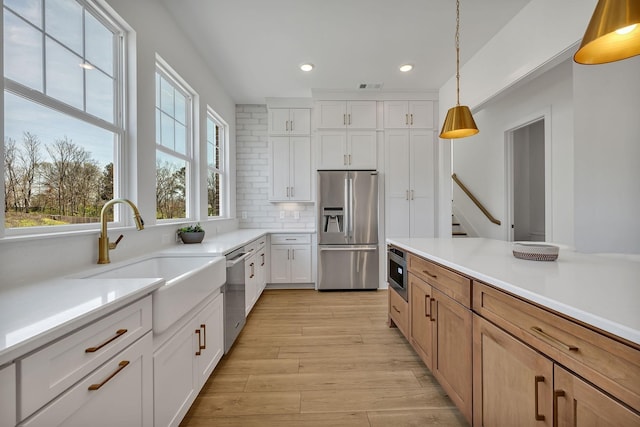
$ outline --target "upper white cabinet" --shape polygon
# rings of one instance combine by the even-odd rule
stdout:
[[[320,131],[317,136],[318,148],[317,169],[350,169],[354,170],[363,169],[377,169],[377,142],[376,131],[359,130],[355,131],[350,130],[348,131]]]
[[[268,110],[268,133],[271,135],[310,135],[311,126],[310,121],[310,109],[300,108],[296,109],[276,108],[272,108]]]
[[[16,372],[15,365],[13,364],[0,369],[0,396],[3,396],[0,399],[0,427],[14,427],[16,424]]]
[[[391,129],[385,131],[386,171],[385,175],[386,203],[386,235],[390,237],[433,237],[435,233],[434,212],[435,165],[434,160],[434,130],[409,130]]]
[[[319,101],[315,103],[316,124],[318,129],[370,129],[375,130],[377,126],[376,101]]]
[[[269,176],[270,180],[269,195],[269,201],[311,201],[311,150],[310,137],[297,137],[271,136],[269,146]]]
[[[434,126],[434,105],[433,101],[384,101],[384,126],[387,130],[391,128],[398,129],[406,128],[421,129],[432,129]]]

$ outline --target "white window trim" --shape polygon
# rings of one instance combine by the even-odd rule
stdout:
[[[212,220],[229,218],[229,187],[229,157],[228,153],[229,149],[229,126],[225,120],[209,106],[207,106],[207,119],[211,118],[216,124],[220,126],[223,133],[220,149],[220,169],[209,167],[207,158],[205,165],[207,178],[210,171],[215,171],[219,173],[221,178],[220,193],[220,216],[208,216],[208,209],[204,209],[207,215],[207,219]],[[204,205],[208,207],[208,194],[204,201]],[[205,152],[207,154],[206,149],[209,147],[205,147]]]

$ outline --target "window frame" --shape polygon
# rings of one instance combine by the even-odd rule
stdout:
[[[228,125],[221,116],[214,111],[210,106],[207,106],[207,134],[205,138],[205,148],[204,152],[206,159],[205,164],[207,181],[210,173],[218,173],[220,185],[219,206],[219,216],[213,216],[209,215],[208,204],[208,180],[206,195],[204,201],[207,219],[212,220],[229,218],[228,203],[228,199],[227,195],[229,190],[228,178],[228,141],[229,129]],[[220,136],[219,145],[219,168],[211,167],[208,160],[209,153],[208,150],[209,146],[208,123],[210,119],[215,126],[219,127],[218,135]]]
[[[31,88],[4,76],[4,61],[2,67],[4,87],[2,94],[3,138],[0,154],[4,157],[4,111],[5,93],[9,93],[27,101],[84,123],[114,133],[113,156],[114,173],[113,180],[113,197],[124,197],[128,190],[124,185],[128,167],[124,154],[127,150],[126,103],[128,98],[126,75],[128,47],[128,36],[126,28],[96,1],[90,0],[75,0],[84,10],[113,33],[113,76],[114,80],[113,95],[113,123],[85,111],[87,102],[86,83],[86,76],[83,76],[83,108],[80,109],[46,94],[46,64],[44,60],[46,49],[44,43],[42,51],[43,86],[41,90]],[[3,209],[0,213],[0,237],[13,237],[61,234],[70,232],[99,230],[100,222],[93,223],[7,228],[5,224],[6,215]],[[122,211],[122,205],[116,205],[113,212],[114,220],[109,223],[116,227],[128,226],[132,223]],[[42,33],[43,44],[49,36],[67,50],[66,45],[49,35],[44,27],[41,29],[26,21],[16,13],[15,16]],[[12,9],[3,4],[1,16],[4,20],[5,9]],[[0,197],[4,203],[4,177],[1,184],[3,190]],[[83,29],[83,46],[86,40],[86,34]],[[83,50],[83,59],[86,60],[86,46]],[[4,176],[4,161],[0,166]]]
[[[195,144],[197,123],[196,104],[197,94],[185,80],[165,61],[158,55],[156,55],[155,79],[159,75],[170,83],[174,89],[178,91],[187,99],[186,108],[186,132],[185,154],[172,150],[158,142],[158,132],[157,113],[159,109],[158,102],[158,94],[156,93],[154,106],[155,144],[156,162],[158,151],[186,162],[185,181],[185,216],[180,218],[171,218],[161,219],[157,218],[158,207],[157,198],[154,203],[155,219],[157,224],[177,223],[194,220],[197,212],[193,196],[197,193],[196,186],[197,182],[195,178],[198,168],[196,148]],[[153,189],[157,189],[157,180],[155,180]],[[154,166],[154,171],[156,171],[157,161]]]

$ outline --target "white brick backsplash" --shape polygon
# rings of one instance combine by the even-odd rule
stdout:
[[[276,228],[309,229],[315,228],[315,210],[313,204],[298,204],[288,203],[286,205],[268,202],[269,181],[268,164],[268,135],[267,130],[268,114],[266,105],[236,105],[236,177],[237,215],[241,228]],[[300,212],[300,219],[294,219],[294,211]],[[280,213],[285,210],[285,218],[280,220]],[[247,219],[242,219],[242,212],[246,213]]]

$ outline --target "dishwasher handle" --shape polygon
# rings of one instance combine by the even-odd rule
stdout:
[[[239,255],[233,258],[226,261],[226,268],[230,268],[245,260],[245,259],[251,255],[251,253],[247,252],[249,253],[242,253]]]

